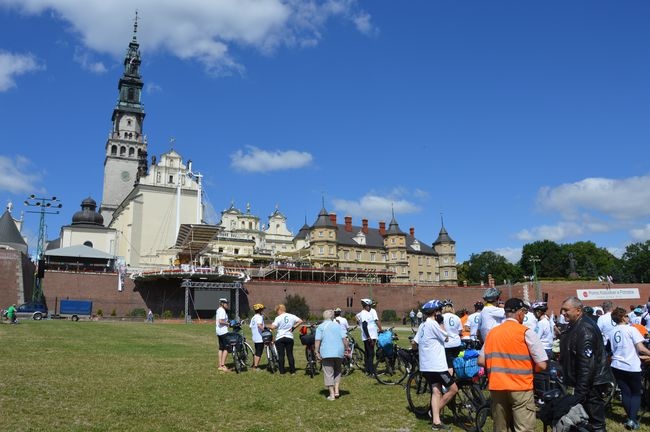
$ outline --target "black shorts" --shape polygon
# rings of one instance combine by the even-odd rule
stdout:
[[[255,356],[260,357],[262,356],[264,348],[264,343],[262,342],[256,342],[255,344],[254,342],[255,348]]]
[[[221,351],[225,351],[228,349],[228,345],[226,341],[226,334],[222,335],[218,335],[219,349]]]
[[[446,359],[448,367],[449,369],[453,368],[453,363],[454,359],[458,357],[458,355],[463,349],[462,345],[461,345],[457,347],[445,348]]]
[[[438,372],[430,372],[422,371],[421,374],[426,378],[428,385],[440,384],[446,387],[450,387],[455,382],[454,378],[448,371]]]

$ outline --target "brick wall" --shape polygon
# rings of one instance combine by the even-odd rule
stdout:
[[[27,301],[31,300],[33,285],[35,267],[27,255],[15,250],[0,249],[0,308],[5,308],[14,303],[18,305]]]

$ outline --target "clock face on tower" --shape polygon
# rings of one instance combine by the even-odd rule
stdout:
[[[122,171],[121,174],[121,180],[125,182],[128,182],[130,179],[130,173],[127,171]]]

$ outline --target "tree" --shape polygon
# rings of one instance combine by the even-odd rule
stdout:
[[[304,320],[307,320],[309,317],[309,312],[310,310],[305,298],[297,294],[295,295],[287,295],[285,301],[286,311],[299,317]]]
[[[498,285],[505,281],[516,282],[522,279],[522,270],[517,266],[508,262],[506,258],[491,251],[486,251],[479,254],[472,254],[469,260],[463,263],[460,267],[462,270],[462,277],[471,283],[476,284],[482,282],[486,282],[490,273]]]
[[[624,270],[629,276],[631,282],[644,283],[650,281],[650,240],[648,240],[644,243],[634,243],[627,246],[622,258]]]
[[[595,279],[599,276],[607,275],[611,275],[619,280],[621,275],[621,261],[604,248],[597,247],[593,242],[587,241],[582,241],[571,244],[566,244],[561,246],[562,255],[567,257],[565,264],[565,275],[569,275],[568,262],[571,253],[576,262],[576,273],[582,277],[589,277]]]
[[[531,258],[538,259],[535,263],[538,278],[562,278],[566,277],[565,267],[565,263],[568,257],[563,254],[560,246],[554,242],[547,239],[542,241],[538,241],[524,245],[522,249],[522,256],[519,262],[519,266],[526,275],[532,276],[535,270]]]

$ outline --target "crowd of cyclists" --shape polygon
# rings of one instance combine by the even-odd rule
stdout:
[[[511,309],[516,305],[516,310],[509,311],[497,288],[491,287],[484,292],[483,301],[475,302],[473,312],[456,311],[452,301],[432,299],[418,308],[418,329],[413,329],[411,353],[415,356],[414,367],[408,360],[400,362],[405,374],[418,374],[417,380],[409,378],[409,383],[421,380],[426,384],[421,391],[431,400],[426,410],[433,430],[452,430],[442,422],[442,409],[453,402],[459,388],[453,362],[473,348],[480,349],[479,363],[487,367],[474,370],[474,387],[478,386],[477,378],[482,377],[480,388],[484,390],[496,368],[486,361],[483,344],[493,329],[520,312],[520,327],[510,326],[527,334],[526,342],[535,344],[533,351],[541,353],[531,357],[530,390],[534,392],[538,415],[544,423],[554,425],[556,430],[605,431],[605,406],[616,388],[626,414],[624,427],[629,430],[641,429],[638,413],[642,403],[650,402],[650,395],[645,395],[647,401],[642,401],[643,386],[650,381],[645,363],[650,364],[650,352],[647,339],[650,333],[650,298],[646,305],[631,305],[628,311],[607,301],[597,308],[586,306],[573,296],[565,300],[559,315],[549,314],[547,301],[536,301],[531,304],[518,299],[509,299]],[[302,319],[288,312],[282,303],[275,308],[276,318],[267,326],[264,319],[265,305],[255,304],[250,326],[254,347],[253,370],[260,370],[260,360],[271,339],[271,331],[275,332],[272,344],[277,356],[279,373],[296,374],[293,332],[300,327],[306,329],[308,325]],[[354,352],[363,352],[363,364],[355,365],[368,376],[377,377],[375,353],[383,351],[377,345],[384,330],[375,309],[376,303],[371,299],[365,298],[361,300],[362,310],[355,316],[363,343],[363,350],[356,346]],[[472,422],[473,430],[479,430],[493,409],[486,389],[476,400],[475,412],[482,420]],[[222,352],[221,335],[228,322],[223,317],[228,305],[227,299],[221,299],[217,319],[217,333],[220,343],[219,370],[228,372]],[[331,319],[342,327],[345,350],[343,357],[350,359],[353,354],[346,336],[351,327],[340,308],[336,308]],[[508,423],[510,430],[528,430],[517,425]],[[392,366],[397,369],[399,361],[397,357]]]

